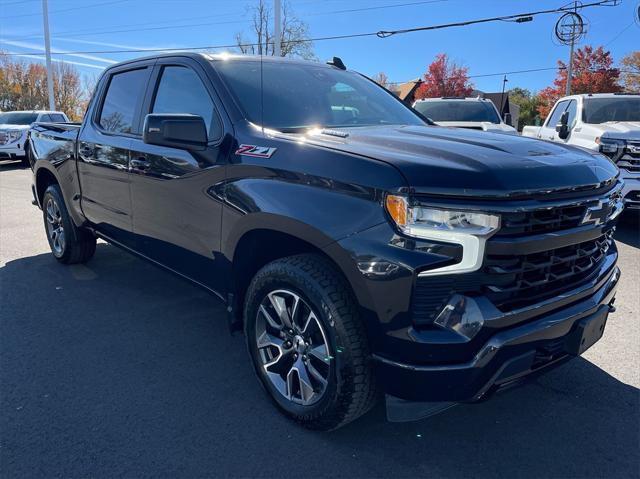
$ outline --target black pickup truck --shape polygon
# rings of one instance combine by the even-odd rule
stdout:
[[[30,130],[35,203],[42,209],[46,233],[55,259],[65,264],[89,261],[98,237],[170,270],[217,295],[226,304],[230,330],[244,329],[250,357],[261,383],[280,410],[308,428],[334,429],[366,413],[384,393],[390,419],[413,419],[453,403],[478,401],[577,355],[601,338],[613,302],[619,274],[613,233],[622,205],[617,167],[604,156],[576,148],[520,137],[438,127],[361,74],[347,70],[339,59],[326,64],[272,58],[173,54],[120,63],[107,69],[100,80],[82,125],[39,123]]]

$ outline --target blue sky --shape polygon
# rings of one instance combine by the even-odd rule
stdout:
[[[48,0],[53,52],[93,52],[53,56],[57,60],[74,62],[82,74],[95,75],[108,65],[144,53],[92,53],[108,50],[159,48],[174,48],[232,43],[236,32],[248,31],[250,19],[246,9],[258,0]],[[405,81],[422,75],[437,53],[444,52],[457,62],[467,67],[471,76],[518,70],[554,67],[557,59],[566,59],[569,48],[554,41],[553,30],[558,15],[539,15],[531,23],[502,22],[436,31],[411,33],[384,39],[373,37],[316,42],[314,46],[317,57],[324,60],[339,55],[349,67],[369,75],[384,71],[392,81]],[[290,4],[297,15],[308,23],[313,37],[406,28],[561,7],[565,0],[292,0]],[[606,45],[617,61],[630,52],[640,48],[640,26],[633,21],[640,0],[623,0],[619,6],[594,8],[582,11],[588,22],[588,32],[581,44]],[[43,52],[41,0],[0,0],[0,49],[24,55]],[[538,90],[550,84],[555,76],[554,71],[509,75],[509,87],[518,86]],[[472,77],[473,84],[483,91],[500,91],[502,76]],[[379,6],[371,10],[343,12]],[[23,55],[26,61],[40,61]]]

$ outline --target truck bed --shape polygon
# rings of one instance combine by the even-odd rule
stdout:
[[[81,125],[80,123],[61,123],[39,122],[32,125],[29,134],[31,148],[31,152],[33,159],[32,165],[38,160],[47,160],[55,164],[75,158],[76,145]]]

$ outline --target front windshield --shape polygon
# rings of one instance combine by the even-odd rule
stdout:
[[[379,125],[425,125],[424,121],[390,94],[371,81],[358,74],[317,64],[263,61],[262,83],[264,88],[262,100],[260,93],[260,61],[233,59],[229,60],[215,60],[214,66],[220,73],[250,121],[268,128],[284,131],[302,130],[314,127],[328,127],[332,128]]]
[[[640,121],[640,97],[627,97],[622,96],[611,98],[587,98],[584,100],[583,121],[590,124],[598,124],[610,122]]]
[[[414,108],[423,115],[436,122],[488,122],[496,124],[501,122],[499,117],[494,107],[487,102],[483,101],[447,100],[438,100],[434,101],[422,101],[415,104]]]
[[[5,113],[0,113],[0,124],[19,125],[29,125],[35,122],[37,118],[37,113],[11,112]]]

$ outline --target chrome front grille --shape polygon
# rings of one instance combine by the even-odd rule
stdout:
[[[622,156],[618,159],[616,163],[619,168],[622,168],[632,172],[640,172],[640,141],[628,141]]]

